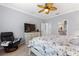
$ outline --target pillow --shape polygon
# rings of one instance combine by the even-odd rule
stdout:
[[[78,31],[73,34],[75,37],[79,37],[79,31]]]
[[[74,37],[68,42],[70,43],[74,45],[75,45],[79,46],[79,37]]]

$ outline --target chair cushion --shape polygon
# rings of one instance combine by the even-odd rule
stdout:
[[[3,41],[2,43],[1,41],[1,46],[8,46],[11,41]]]

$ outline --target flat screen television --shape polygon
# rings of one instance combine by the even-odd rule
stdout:
[[[24,32],[35,32],[36,31],[36,27],[35,24],[24,23]]]

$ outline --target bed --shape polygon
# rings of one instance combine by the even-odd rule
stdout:
[[[33,38],[30,42],[29,40],[29,44],[28,47],[30,48],[30,52],[34,53],[36,56],[79,56],[79,36],[71,35],[63,36],[65,35],[62,36],[58,35],[55,35],[51,36],[46,36]]]

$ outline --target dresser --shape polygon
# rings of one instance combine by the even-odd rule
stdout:
[[[31,32],[27,33],[24,33],[26,44],[29,44],[29,40],[31,40],[35,37],[39,37],[40,36],[40,32]]]

